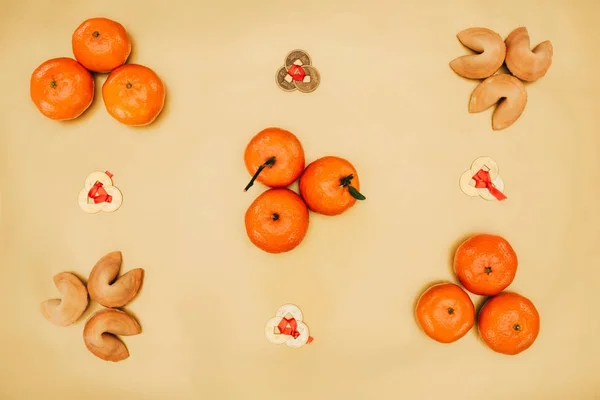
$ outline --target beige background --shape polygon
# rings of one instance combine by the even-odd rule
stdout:
[[[600,322],[593,292],[598,289],[600,165],[598,45],[600,5],[595,0],[428,1],[281,0],[239,1],[59,1],[3,0],[0,16],[0,65],[2,73],[0,136],[0,259],[3,314],[0,329],[0,399],[10,399],[374,399],[600,399]],[[475,330],[453,345],[436,344],[419,331],[411,310],[423,287],[435,281],[451,279],[451,251],[465,236],[477,232],[502,234],[513,244],[520,258],[520,268],[511,289],[530,297],[541,313],[542,332],[532,349],[514,358],[495,354],[478,340]],[[249,177],[243,165],[243,149],[253,134],[268,126],[281,126],[296,133],[304,145],[308,161],[331,154],[347,158],[358,168],[366,200],[338,218],[311,215],[309,234],[301,246],[291,253],[275,256],[254,249],[245,236],[242,217],[248,205],[265,188],[258,184],[245,194],[241,192]],[[83,19],[102,15],[122,22],[135,42],[131,61],[152,67],[163,79],[168,89],[166,109],[154,125],[140,130],[118,124],[105,112],[99,89],[90,111],[73,123],[57,123],[44,118],[29,101],[29,75],[44,59],[71,55],[70,34]],[[147,275],[142,293],[126,308],[137,316],[145,333],[125,339],[132,357],[118,364],[103,362],[87,352],[81,336],[85,321],[99,306],[94,304],[77,324],[67,328],[52,327],[39,313],[39,302],[57,295],[51,276],[66,269],[86,277],[97,259],[113,249],[124,252],[124,270],[143,266]],[[527,86],[530,104],[516,125],[502,132],[491,132],[491,110],[478,115],[467,114],[468,99],[477,82],[460,79],[448,67],[449,60],[466,53],[454,35],[469,26],[487,26],[504,36],[520,25],[528,26],[534,44],[549,39],[555,47],[554,64],[544,79]],[[458,188],[459,176],[477,156],[489,155],[498,161],[508,200],[497,204],[465,196]],[[299,350],[267,343],[263,333],[264,323],[287,301],[300,305],[316,342]],[[123,207],[114,214],[87,215],[77,207],[76,197],[90,171],[109,169],[124,195]],[[285,93],[274,84],[274,76],[288,50],[306,48],[322,76],[321,86],[313,94]],[[97,90],[106,76],[97,76]]]

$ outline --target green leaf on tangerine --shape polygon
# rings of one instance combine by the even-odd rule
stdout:
[[[356,199],[359,200],[365,200],[366,198],[365,196],[360,193],[357,189],[352,186],[348,186],[349,193]]]

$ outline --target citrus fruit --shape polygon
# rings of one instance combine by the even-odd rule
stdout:
[[[507,288],[512,282],[516,274],[518,263],[517,255],[509,242],[500,236],[488,234],[480,234],[471,237],[462,243],[456,251],[454,259],[454,271],[462,285],[471,292],[478,295],[493,296]]]
[[[305,166],[305,157],[303,148],[297,137],[292,133],[286,130],[275,127],[271,127],[258,132],[250,141],[245,148],[244,157],[245,166],[252,178],[244,190],[246,191],[257,181],[267,186],[275,188],[280,187],[286,187],[295,181],[301,174]]]
[[[474,306],[469,296],[462,288],[455,284],[451,283],[441,283],[430,286],[420,297],[415,308],[416,318],[421,329],[432,339],[441,343],[451,343],[456,341],[463,337],[474,326],[475,318],[475,311]]]
[[[259,195],[248,208],[245,214],[245,226],[248,237],[255,246],[269,253],[281,253],[289,251],[298,246],[305,237],[309,224],[309,212],[304,202],[296,193],[286,188],[272,188]]]
[[[516,355],[531,347],[539,335],[540,327],[540,317],[538,311],[532,302],[521,294],[506,292],[497,295],[489,299],[480,310],[478,318],[478,329],[482,339],[490,348],[496,352],[508,355]]]
[[[32,74],[30,81],[30,96],[34,104],[43,115],[54,120],[70,120],[78,117],[91,105],[94,95],[94,80],[89,71],[72,58],[61,57],[48,60],[36,68]]]
[[[126,125],[135,126],[143,126],[152,123],[158,116],[163,109],[165,102],[165,88],[160,78],[152,69],[138,64],[126,64],[112,71],[103,85],[102,94],[105,106],[110,115],[118,121]]]
[[[105,18],[92,18],[86,20],[77,27],[72,36],[72,48],[75,58],[88,70],[100,73],[107,73],[124,64],[128,58],[131,52],[131,43],[128,35],[124,27],[118,22]]]
[[[345,159],[333,156],[327,156],[316,160],[309,164],[300,177],[299,186],[300,193],[310,210],[325,215],[337,215],[342,213],[354,205],[357,200],[365,200],[365,197],[359,192],[360,188],[360,184],[357,171],[351,163]]]

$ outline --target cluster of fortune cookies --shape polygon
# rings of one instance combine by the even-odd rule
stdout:
[[[463,78],[475,80],[482,80],[472,93],[470,99],[468,109],[469,113],[480,113],[495,105],[496,107],[492,115],[492,130],[497,131],[506,129],[517,121],[524,112],[528,99],[527,91],[523,82],[534,82],[544,77],[552,64],[553,48],[551,41],[543,41],[532,49],[529,33],[526,27],[518,27],[511,32],[505,40],[496,32],[490,29],[482,27],[472,27],[458,33],[457,38],[466,47],[476,52],[456,58],[450,62],[450,66],[455,73]],[[509,73],[498,72],[504,64]]]
[[[132,336],[141,334],[142,328],[136,319],[121,308],[129,305],[140,292],[144,278],[144,269],[140,268],[133,269],[119,276],[122,263],[122,254],[119,250],[104,255],[94,266],[91,271],[86,285],[74,274],[70,272],[61,272],[53,277],[54,284],[61,295],[61,299],[50,299],[43,301],[40,305],[41,313],[47,321],[58,327],[66,327],[74,324],[83,317],[90,304],[89,298],[105,307],[95,313],[86,321],[83,332],[83,340],[87,349],[97,357],[105,361],[118,362],[129,358],[129,351],[126,345],[118,336]]]
[[[72,49],[75,59],[68,57],[58,57],[47,60],[38,66],[33,72],[30,79],[30,97],[37,109],[47,118],[59,121],[73,120],[81,116],[93,103],[95,88],[93,73],[109,74],[102,87],[102,97],[107,112],[120,123],[130,126],[145,126],[153,123],[164,108],[166,92],[163,82],[153,70],[143,65],[128,63],[132,48],[131,41],[125,28],[118,22],[105,18],[90,18],[81,23],[72,34]]]

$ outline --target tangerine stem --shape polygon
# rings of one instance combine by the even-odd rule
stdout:
[[[266,160],[265,163],[260,166],[257,170],[248,184],[244,189],[245,193],[250,187],[252,187],[259,174],[268,166],[272,166],[274,165],[276,160],[274,156]]]
[[[349,186],[351,182],[351,181],[354,177],[353,174],[351,174],[347,176],[340,179],[340,186],[345,187]]]
[[[364,200],[367,198],[359,192],[356,188],[351,185],[351,180],[355,177],[351,174],[341,179],[340,180],[340,186],[345,187],[347,187],[349,192],[351,196],[358,200]]]

